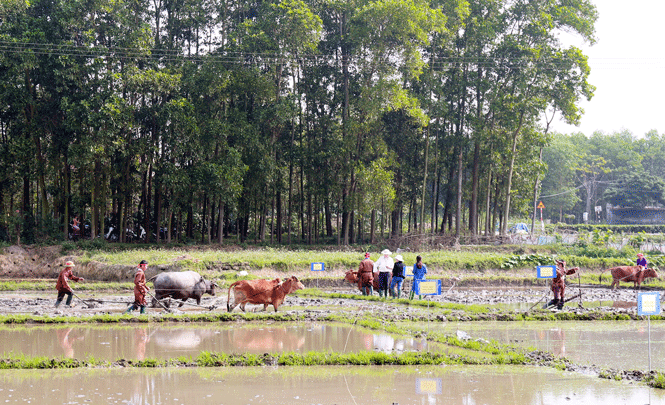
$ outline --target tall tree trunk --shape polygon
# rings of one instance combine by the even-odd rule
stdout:
[[[146,179],[147,187],[144,211],[145,212],[144,221],[144,226],[146,234],[145,242],[149,244],[151,239],[150,212],[150,203],[152,192],[152,163],[149,163],[146,173]]]
[[[64,160],[63,170],[64,190],[64,196],[63,200],[64,208],[64,235],[66,241],[69,235],[69,218],[70,214],[69,210],[70,188],[70,171],[68,159],[65,153]]]
[[[531,231],[532,235],[535,234],[535,224],[537,208],[538,192],[540,180],[537,173],[534,185],[533,200],[533,213],[531,227]],[[541,145],[539,153],[539,163],[542,162],[543,148]]]
[[[420,215],[420,229],[421,233],[424,233],[425,217],[425,206],[427,185],[427,181],[429,158],[429,140],[430,136],[429,131],[429,125],[425,132],[426,137],[425,154],[425,159],[423,172],[423,179],[421,204]]]
[[[434,175],[432,187],[432,211],[430,223],[431,230],[432,234],[437,232],[438,218],[438,206],[439,198],[438,194],[440,180],[439,157],[439,136],[440,132],[439,125],[439,118],[437,118],[436,123],[435,153],[435,160]]]
[[[478,196],[480,163],[480,142],[476,140],[474,148],[472,183],[472,195],[470,204],[469,223],[469,228],[473,236],[478,235]]]
[[[457,244],[459,241],[461,227],[462,205],[462,196],[463,174],[463,148],[461,147],[458,155],[457,182],[457,205],[456,212],[455,237]]]
[[[371,213],[370,232],[370,243],[373,244],[375,243],[375,238],[376,218],[376,209],[372,209]]]
[[[507,234],[507,227],[510,211],[510,195],[512,183],[512,178],[514,170],[514,166],[516,155],[517,144],[523,121],[525,112],[521,112],[519,121],[518,125],[516,129],[513,133],[512,140],[512,144],[510,161],[507,179],[506,194],[503,219],[501,232],[502,236]]]
[[[222,201],[220,196],[219,210],[218,233],[218,243],[222,244],[224,235],[223,236],[224,215],[225,205]]]
[[[493,225],[491,217],[491,192],[492,174],[492,169],[490,168],[488,175],[486,191],[485,227],[485,236],[493,236]]]
[[[276,195],[275,207],[277,220],[276,221],[277,243],[282,245],[282,225],[283,221],[282,216],[282,199],[281,192],[277,190]]]
[[[160,243],[161,240],[160,237],[162,209],[162,197],[161,186],[158,181],[155,181],[154,213],[155,223],[156,243]]]
[[[324,205],[325,217],[326,235],[327,237],[331,237],[333,236],[332,215],[331,211],[329,198],[327,194],[326,196]]]

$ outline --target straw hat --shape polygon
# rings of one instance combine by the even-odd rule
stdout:
[[[402,255],[396,255],[394,259],[397,261],[403,261],[403,259]]]
[[[638,253],[637,256],[639,257],[643,257],[644,255],[642,253]]]
[[[71,261],[67,261],[64,266],[67,267],[74,267],[74,263]]]
[[[383,255],[390,255],[392,254],[390,250],[386,249],[385,249],[380,253]]]

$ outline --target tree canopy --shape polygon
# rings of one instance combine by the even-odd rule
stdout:
[[[505,232],[510,215],[529,213],[534,188],[546,169],[538,151],[552,139],[541,119],[550,110],[572,124],[580,119],[579,101],[593,96],[586,56],[578,49],[561,45],[558,34],[565,31],[593,43],[597,12],[590,0],[350,0],[284,0],[226,2],[222,0],[128,1],[37,0],[29,2],[3,2],[0,6],[0,206],[4,239],[21,236],[23,241],[68,237],[71,218],[78,214],[94,236],[105,234],[113,227],[120,241],[133,239],[141,227],[147,231],[146,241],[221,241],[227,236],[280,243],[330,241],[354,243],[405,233],[490,234],[498,227]],[[602,157],[613,172],[642,164],[637,157],[609,161],[593,138],[584,146],[589,156]],[[543,189],[554,191],[577,184],[581,160],[561,172],[558,181],[543,180]],[[655,153],[636,153],[652,171],[662,170],[657,133],[640,145]],[[546,153],[543,159],[551,168],[554,158]]]

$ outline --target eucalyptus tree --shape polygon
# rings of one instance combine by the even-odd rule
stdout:
[[[542,200],[545,206],[545,211],[551,218],[558,214],[559,221],[563,221],[564,212],[568,212],[581,200],[577,194],[578,186],[574,168],[578,166],[577,159],[576,146],[568,136],[560,134],[554,134],[553,139],[543,150],[543,161],[547,167],[546,173],[543,178],[542,185]]]
[[[445,17],[440,10],[432,9],[427,1],[416,0],[404,1],[385,0],[359,5],[351,10],[346,9],[342,16],[343,25],[340,33],[342,56],[344,107],[342,119],[345,157],[349,164],[343,179],[343,200],[354,194],[357,186],[355,167],[363,158],[362,151],[367,145],[381,140],[372,137],[374,123],[378,121],[386,111],[402,109],[426,126],[427,118],[416,99],[404,88],[405,81],[420,74],[424,65],[421,53],[422,47],[428,44],[431,32],[442,32],[445,28]],[[344,205],[342,236],[344,243],[348,243],[350,206]]]
[[[576,34],[593,43],[594,25],[598,13],[588,0],[578,0],[562,3],[556,0],[520,1],[509,3],[503,12],[505,28],[501,40],[492,55],[498,66],[496,73],[501,76],[494,87],[495,95],[489,108],[494,110],[498,120],[507,131],[502,134],[511,145],[508,157],[507,184],[505,191],[504,218],[509,217],[516,154],[518,146],[529,147],[520,143],[522,132],[528,125],[536,125],[536,117],[553,102],[570,118],[577,112],[574,107],[582,96],[591,97],[593,88],[587,83],[589,69],[585,57],[573,47],[564,50],[556,34],[563,30]],[[503,221],[501,232],[506,233],[507,221]]]
[[[642,165],[645,171],[650,174],[665,180],[665,135],[661,134],[654,130],[647,133],[644,137],[639,139],[634,142],[633,150],[639,154],[642,158]]]
[[[259,163],[262,167],[258,171],[263,172],[267,181],[261,183],[265,188],[255,190],[254,195],[250,197],[256,204],[257,216],[260,222],[258,231],[261,241],[265,236],[269,201],[272,201],[270,211],[277,213],[277,221],[273,225],[280,243],[281,241],[282,219],[283,167],[288,166],[284,159],[284,155],[290,156],[281,150],[280,144],[290,146],[289,142],[281,143],[280,138],[291,139],[289,128],[293,125],[296,114],[292,97],[288,97],[293,90],[288,85],[287,80],[298,67],[298,59],[314,51],[318,41],[322,22],[301,0],[281,0],[273,2],[263,2],[256,4],[238,27],[231,49],[245,56],[257,73],[266,76],[269,81],[265,82],[270,88],[263,105],[258,106],[261,113],[253,115],[262,121],[257,125],[260,129],[259,141],[262,148],[268,149],[254,156],[259,160],[251,163],[255,166]],[[251,200],[246,202],[245,206],[252,206]]]

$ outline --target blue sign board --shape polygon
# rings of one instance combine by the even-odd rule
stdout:
[[[556,266],[554,265],[548,265],[546,266],[537,266],[537,278],[555,278],[556,276]]]
[[[315,263],[311,263],[311,271],[325,271],[325,266],[323,262],[313,262]]]
[[[441,295],[441,279],[435,280],[414,280],[415,286],[414,290],[416,295]]]
[[[638,315],[656,315],[660,314],[661,310],[660,301],[660,292],[649,292],[647,293],[638,293],[638,300],[637,305],[638,311]]]

